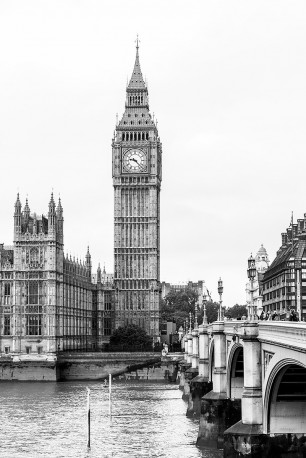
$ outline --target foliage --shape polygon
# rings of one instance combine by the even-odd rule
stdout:
[[[168,295],[161,302],[161,319],[164,321],[170,321],[174,320],[177,324],[177,328],[184,325],[184,321],[189,318],[189,314],[191,311],[194,315],[195,305],[198,299],[198,295],[197,292],[190,288],[185,289],[187,290],[177,291],[170,291]]]
[[[235,319],[240,318],[243,316],[247,316],[247,309],[246,305],[242,305],[236,304],[235,305],[229,308],[225,311],[225,317]]]
[[[142,346],[146,348],[151,347],[152,349],[152,337],[147,334],[145,330],[138,326],[133,324],[130,324],[123,327],[118,327],[113,333],[110,338],[110,345],[115,345]]]
[[[208,323],[211,323],[217,320],[218,316],[219,306],[219,304],[215,302],[209,301],[206,305],[206,311]]]
[[[177,330],[180,326],[184,326],[187,318],[189,324],[189,313],[192,312],[192,321],[194,318],[195,304],[198,300],[198,293],[192,289],[186,288],[188,289],[177,292],[171,291],[161,303],[161,320],[168,321],[174,320],[177,324]],[[206,310],[208,322],[210,323],[217,320],[219,306],[216,302],[209,301],[206,305]],[[203,307],[201,303],[197,313],[198,324],[201,324],[203,320]]]

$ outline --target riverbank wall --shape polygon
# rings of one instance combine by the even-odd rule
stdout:
[[[179,356],[172,356],[162,357],[157,353],[123,353],[63,353],[56,356],[54,355],[11,355],[0,358],[0,380],[7,381],[61,381],[84,380],[97,380],[106,378],[110,373],[114,376],[119,376],[125,374],[123,378],[131,380],[156,381],[167,381],[172,382],[176,381],[177,375]]]

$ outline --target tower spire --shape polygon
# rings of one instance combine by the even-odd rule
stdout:
[[[132,75],[130,81],[128,85],[128,89],[146,89],[145,81],[144,81],[140,66],[139,57],[139,43],[140,41],[137,34],[136,45],[136,55],[134,67]]]

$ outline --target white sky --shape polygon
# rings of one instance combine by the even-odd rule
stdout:
[[[281,233],[289,224],[292,209],[296,220],[306,212],[305,128],[306,122],[306,4],[305,0],[205,1],[156,0],[152,2],[138,1],[0,0],[0,146],[1,162],[0,199],[1,207],[0,242],[11,245],[13,236],[13,209],[18,189],[23,205],[27,194],[31,211],[46,214],[52,188],[57,199],[60,193],[64,210],[65,251],[83,258],[89,243],[95,270],[99,261],[109,270],[113,270],[113,194],[111,170],[111,142],[117,113],[121,116],[124,109],[126,82],[134,66],[136,33],[140,36],[140,60],[143,73],[148,78],[151,112],[155,113],[163,146],[163,178],[161,200],[161,279],[169,282],[204,279],[213,296],[217,300],[217,282],[220,275],[224,282],[224,306],[245,302],[245,292],[247,257],[263,243],[272,261],[281,242]]]

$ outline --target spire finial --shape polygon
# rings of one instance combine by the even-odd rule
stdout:
[[[136,51],[138,55],[139,48],[139,44],[140,42],[138,34],[137,33],[137,37],[135,41],[136,43]]]

